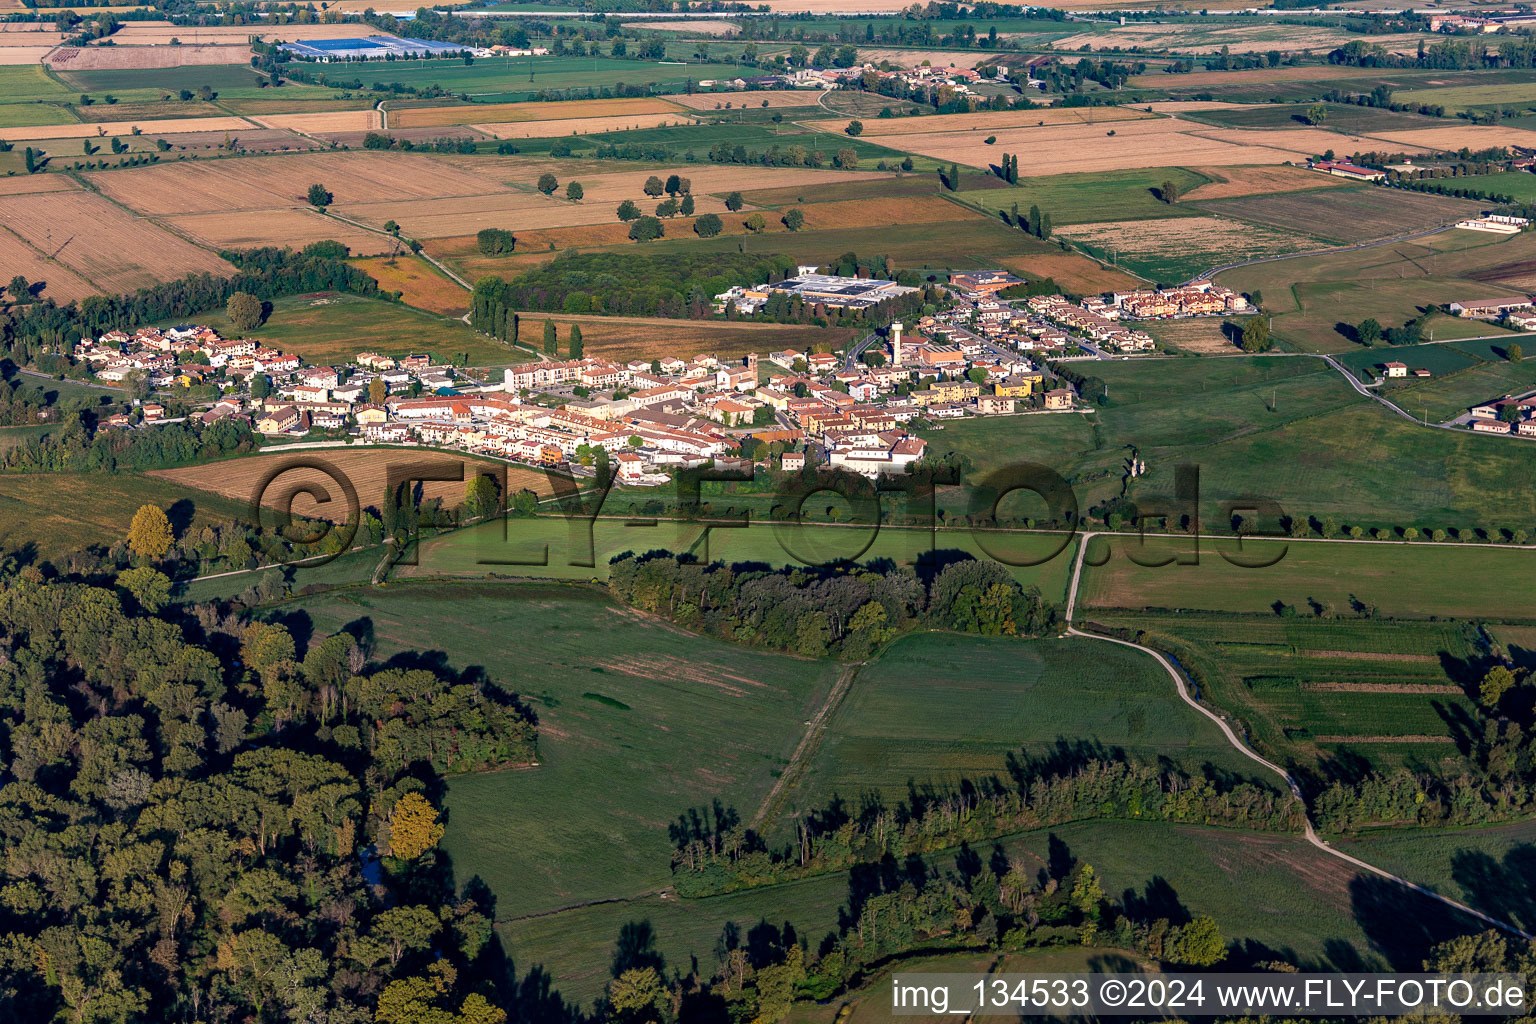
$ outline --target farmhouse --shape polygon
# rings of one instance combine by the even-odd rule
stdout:
[[[1389,362],[1384,364],[1385,372],[1385,376],[1389,378],[1401,378],[1406,377],[1408,373],[1408,369],[1407,365],[1401,362]]]
[[[1333,161],[1319,161],[1309,164],[1309,168],[1335,176],[1365,181],[1378,181],[1385,178],[1385,172],[1345,162]]]
[[[1501,234],[1517,234],[1531,223],[1528,219],[1505,215],[1490,215],[1482,217],[1471,218],[1458,222],[1455,228]]]
[[[1530,306],[1533,300],[1528,297],[1514,297],[1452,302],[1447,308],[1454,315],[1467,318],[1483,319],[1494,318],[1508,311]]]
[[[959,273],[950,275],[950,285],[959,290],[972,293],[991,294],[1019,284],[1025,283],[1023,279],[1002,271],[988,271],[986,272]]]

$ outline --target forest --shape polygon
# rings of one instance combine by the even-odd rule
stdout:
[[[518,700],[477,674],[454,677],[418,665],[376,662],[365,623],[330,636],[295,636],[288,627],[206,605],[184,610],[168,607],[169,579],[144,563],[102,586],[51,579],[29,566],[0,587],[0,710],[7,775],[0,796],[0,998],[19,1020],[122,1021],[155,1020],[499,1023],[498,972],[488,893],[461,895],[437,846],[443,830],[436,808],[442,774],[528,763],[535,754],[535,722]]]

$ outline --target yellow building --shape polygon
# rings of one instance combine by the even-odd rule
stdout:
[[[994,384],[994,395],[1001,398],[1022,398],[1029,397],[1043,383],[1043,375],[1039,373],[1022,373],[1010,376]]]

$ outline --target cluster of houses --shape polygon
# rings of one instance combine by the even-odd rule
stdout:
[[[1536,439],[1536,392],[1520,397],[1508,396],[1471,407],[1468,425],[1474,432],[1510,435]]]
[[[971,94],[974,86],[986,80],[985,76],[974,68],[957,66],[951,63],[940,65],[925,62],[917,66],[902,68],[864,63],[849,67],[803,68],[776,74],[744,78],[699,81],[699,87],[706,89],[738,90],[752,88],[798,88],[824,90],[854,83],[873,89],[876,82],[898,82],[909,88],[945,88],[959,95]],[[1033,72],[1057,59],[1051,56],[1018,56],[1018,60],[1025,69],[1027,86],[1044,90],[1045,82],[1034,79]],[[994,66],[993,74],[997,80],[1008,80],[1010,66]]]

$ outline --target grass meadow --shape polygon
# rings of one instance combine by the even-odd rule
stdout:
[[[872,797],[891,807],[910,800],[910,793],[941,794],[957,790],[961,782],[997,778],[1006,788],[1013,759],[1024,762],[1124,754],[1141,761],[1167,760],[1197,774],[1208,764],[1237,775],[1253,775],[1253,764],[1230,748],[1214,725],[1180,702],[1166,674],[1149,655],[1125,648],[1083,639],[1027,641],[925,632],[900,639],[874,663],[861,669],[829,725],[799,792],[791,792],[789,801],[803,812],[824,806],[836,796],[855,807]]]
[[[475,331],[456,317],[431,312],[400,303],[341,294],[329,293],[277,299],[268,320],[251,332],[235,331],[222,309],[199,315],[199,321],[227,336],[251,336],[316,365],[350,362],[359,352],[372,351],[398,356],[423,351],[446,363],[467,355],[468,365],[494,365],[521,362],[533,358],[532,354]]]
[[[1015,202],[1025,214],[1032,204],[1049,213],[1055,226],[1092,222],[1162,218],[1198,215],[1198,210],[1162,201],[1158,191],[1165,180],[1175,182],[1182,196],[1215,179],[1187,168],[1159,168],[1070,174],[1027,178],[1013,187],[959,192],[956,197],[989,215],[997,216],[997,210],[1010,210]]]
[[[1073,486],[1080,508],[1088,509],[1121,496],[1123,482],[1130,498],[1174,494],[1174,468],[1185,463],[1200,468],[1200,516],[1210,530],[1227,530],[1232,503],[1264,497],[1292,516],[1333,516],[1344,525],[1482,530],[1536,528],[1536,471],[1525,450],[1506,439],[1427,429],[1395,415],[1356,393],[1340,375],[1314,359],[1269,356],[1200,361],[1193,359],[1094,363],[1089,371],[1109,385],[1108,401],[1097,384],[1082,397],[1097,410],[1087,414],[972,419],[952,422],[925,434],[933,453],[959,452],[973,461],[976,479],[999,467],[1022,461],[1050,466]],[[1133,452],[1146,463],[1146,474],[1125,481],[1126,460]],[[1376,349],[1374,360],[1391,350]]]
[[[1449,544],[1244,540],[1239,551],[1237,540],[1203,539],[1198,563],[1143,567],[1129,559],[1131,538],[1094,538],[1078,595],[1080,613],[1091,614],[1096,609],[1170,609],[1241,613],[1272,613],[1281,604],[1307,616],[1315,604],[1330,616],[1349,616],[1372,608],[1383,617],[1409,619],[1451,618],[1536,619],[1536,598],[1519,588],[1473,586],[1473,580],[1519,577],[1536,557],[1536,551],[1471,544]],[[1189,538],[1149,538],[1145,560],[1193,554]],[[1232,564],[1237,559],[1274,564],[1253,568]]]
[[[750,813],[766,794],[804,732],[804,722],[825,698],[838,666],[761,652],[699,637],[623,609],[593,590],[545,585],[393,583],[384,588],[341,591],[278,605],[273,614],[303,618],[321,635],[365,620],[381,661],[397,656],[462,672],[482,665],[494,682],[529,704],[539,719],[539,763],[536,767],[455,778],[448,783],[446,846],[461,884],[478,875],[498,894],[498,919],[510,919],[603,899],[636,897],[667,886],[670,874],[667,825],[688,808],[718,800]]]
[[[652,85],[663,91],[683,91],[687,83],[707,79],[727,79],[758,74],[754,69],[734,64],[697,64],[665,63],[603,57],[542,56],[531,58],[487,58],[468,65],[457,59],[420,60],[366,68],[357,73],[367,85],[375,81],[418,87],[437,85],[451,93],[466,93],[479,102],[515,102],[530,99],[542,90],[591,89],[624,85]]]

